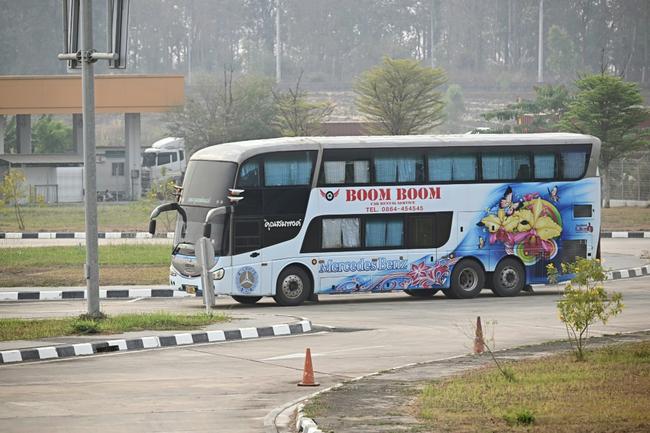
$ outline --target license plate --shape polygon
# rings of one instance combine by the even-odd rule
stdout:
[[[185,289],[188,294],[196,294],[198,288],[197,286],[189,285],[185,285]]]

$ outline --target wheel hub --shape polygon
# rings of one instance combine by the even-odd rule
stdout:
[[[282,285],[282,290],[283,294],[292,299],[298,298],[302,293],[304,289],[303,283],[300,277],[293,275],[289,275],[283,280]]]

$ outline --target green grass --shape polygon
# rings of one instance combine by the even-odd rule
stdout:
[[[51,266],[81,265],[85,264],[86,249],[85,245],[76,246],[8,248],[0,249],[0,272],[4,269],[29,268],[43,266]],[[171,247],[167,245],[129,244],[118,244],[116,245],[100,245],[98,252],[100,265],[169,265],[171,254]]]
[[[564,432],[582,431],[599,432],[621,431],[632,432],[646,432],[650,423],[650,342],[643,342],[589,352],[587,362],[575,362],[572,354],[551,357],[540,360],[512,363],[507,366],[513,370],[516,380],[510,383],[494,368],[476,371],[446,381],[427,384],[421,393],[416,410],[420,418],[428,425],[435,425],[438,431],[479,432],[491,431]]]
[[[165,312],[154,312],[156,313],[130,314],[125,314],[113,316],[107,316],[103,319],[93,320],[78,317],[70,318],[30,320],[22,319],[0,319],[0,341],[19,340],[29,340],[59,336],[93,334],[114,334],[132,331],[155,330],[183,330],[199,328],[210,324],[226,322],[230,319],[227,315],[220,313],[208,314],[204,313],[196,314],[176,314]]]
[[[75,231],[83,232],[85,225],[85,214],[83,204],[45,205],[41,206],[31,205],[22,207],[26,232],[63,231],[71,232]],[[98,203],[98,223],[99,231],[147,231],[150,212],[160,203],[142,200],[137,202],[121,203]],[[19,231],[15,218],[13,208],[5,206],[0,209],[0,232],[8,232]],[[159,218],[159,231],[167,230],[173,231],[174,215],[166,215]]]
[[[38,286],[80,286],[85,284],[83,268],[85,261],[85,246],[64,246],[60,247],[20,248],[0,248],[0,287]],[[164,284],[168,281],[171,252],[170,246],[164,245],[131,244],[99,245],[100,285],[153,284]]]

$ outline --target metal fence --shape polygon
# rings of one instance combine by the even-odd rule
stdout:
[[[640,201],[650,201],[650,152],[637,152],[624,156],[626,157],[611,162],[608,170],[611,199],[617,200]]]

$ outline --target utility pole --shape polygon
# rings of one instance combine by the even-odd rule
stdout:
[[[109,60],[112,68],[125,68],[126,56],[126,33],[121,32],[126,30],[126,17],[128,17],[128,0],[109,0],[108,14],[112,14],[109,29],[112,33],[110,48],[116,52],[102,53],[97,52],[93,49],[92,16],[92,0],[63,0],[65,42],[64,53],[57,56],[60,60],[69,61],[72,68],[76,68],[81,62],[82,88],[82,101],[84,172],[86,257],[85,274],[87,289],[87,315],[93,318],[101,317],[99,294],[98,238],[97,205],[95,125],[94,64],[97,60]],[[76,39],[80,40],[80,48],[77,52]],[[77,39],[77,35],[80,30],[81,35]]]
[[[85,275],[87,286],[87,312],[90,317],[97,317],[101,316],[99,297],[98,241],[97,215],[95,124],[94,65],[95,61],[92,57],[92,7],[91,0],[82,0],[80,5],[81,27],[81,45],[82,95],[84,162],[85,219],[86,255]]]
[[[434,61],[434,47],[435,41],[434,34],[435,18],[435,14],[436,0],[431,0],[430,23],[430,64],[431,68],[435,68]]]
[[[543,33],[544,25],[543,20],[544,0],[540,0],[539,7],[539,15],[538,46],[538,74],[537,83],[543,83],[543,63],[544,59],[543,52]]]
[[[281,79],[281,44],[280,21],[280,12],[281,14],[280,5],[280,0],[276,0],[276,20],[275,24],[276,30],[275,46],[276,54],[276,83],[280,83]]]

